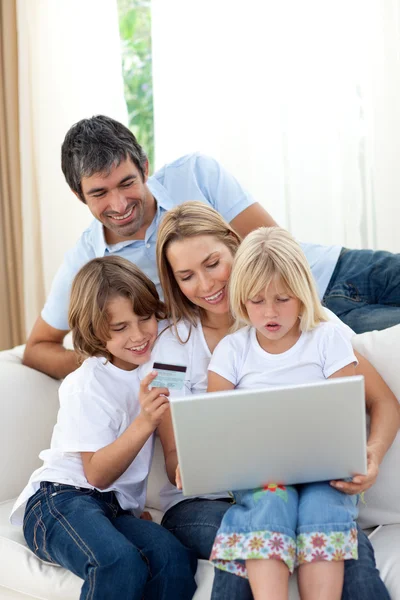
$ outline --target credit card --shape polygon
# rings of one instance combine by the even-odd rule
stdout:
[[[187,370],[186,366],[161,363],[155,362],[153,365],[153,369],[157,371],[157,376],[151,383],[151,387],[165,387],[171,390],[182,390],[184,386],[185,375]]]

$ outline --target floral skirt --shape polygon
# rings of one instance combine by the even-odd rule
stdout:
[[[338,561],[357,558],[357,530],[355,520],[358,513],[356,496],[347,495],[335,489],[326,482],[321,482],[296,486],[285,486],[273,484],[258,489],[234,492],[235,504],[231,506],[225,514],[215,539],[210,559],[216,567],[247,578],[246,559],[276,559],[284,561],[291,573],[297,565],[318,560]]]

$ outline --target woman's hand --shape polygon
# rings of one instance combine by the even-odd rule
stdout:
[[[149,389],[149,386],[157,375],[157,371],[153,371],[144,377],[140,384],[139,399],[141,407],[141,411],[140,415],[144,421],[148,423],[153,430],[157,428],[161,421],[164,414],[167,410],[169,406],[169,401],[167,397],[170,391],[166,388],[155,388]]]
[[[182,485],[180,469],[179,463],[176,468],[175,475],[175,480],[177,489],[181,490],[182,489]]]
[[[140,515],[140,519],[143,520],[149,521],[153,521],[152,517],[149,511],[145,511]]]
[[[377,448],[372,445],[367,446],[367,475],[355,475],[351,482],[343,481],[331,481],[330,484],[338,490],[350,495],[359,494],[365,491],[374,485],[379,471],[379,461],[377,455]]]

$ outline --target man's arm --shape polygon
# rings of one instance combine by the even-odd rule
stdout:
[[[265,211],[259,203],[254,203],[245,209],[232,220],[230,224],[243,239],[247,234],[256,229],[263,226],[268,227],[277,226],[277,224],[267,211]]]
[[[39,316],[27,341],[23,359],[23,364],[47,374],[56,379],[61,379],[65,377],[79,366],[76,353],[63,347],[63,341],[68,331],[60,330],[54,328],[48,324]]]

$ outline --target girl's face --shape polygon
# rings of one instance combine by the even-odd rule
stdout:
[[[284,352],[294,345],[294,344],[300,336],[300,323],[299,318],[301,307],[300,300],[289,293],[281,280],[281,278],[277,276],[269,285],[266,289],[249,299],[245,304],[250,321],[257,331],[257,338],[262,348],[268,352],[275,353],[279,353]]]
[[[106,344],[106,348],[113,355],[112,363],[117,367],[124,370],[133,370],[138,366],[147,362],[150,358],[151,351],[157,336],[158,330],[157,320],[154,314],[148,317],[139,317],[133,312],[131,302],[127,297],[117,296],[110,300],[107,306],[107,310],[110,318],[109,331],[110,338]]]
[[[227,285],[232,267],[233,257],[229,248],[215,237],[210,235],[201,235],[172,242],[167,250],[166,255],[180,289],[185,296],[194,304],[211,313],[222,314],[229,312],[229,304],[227,292]]]

